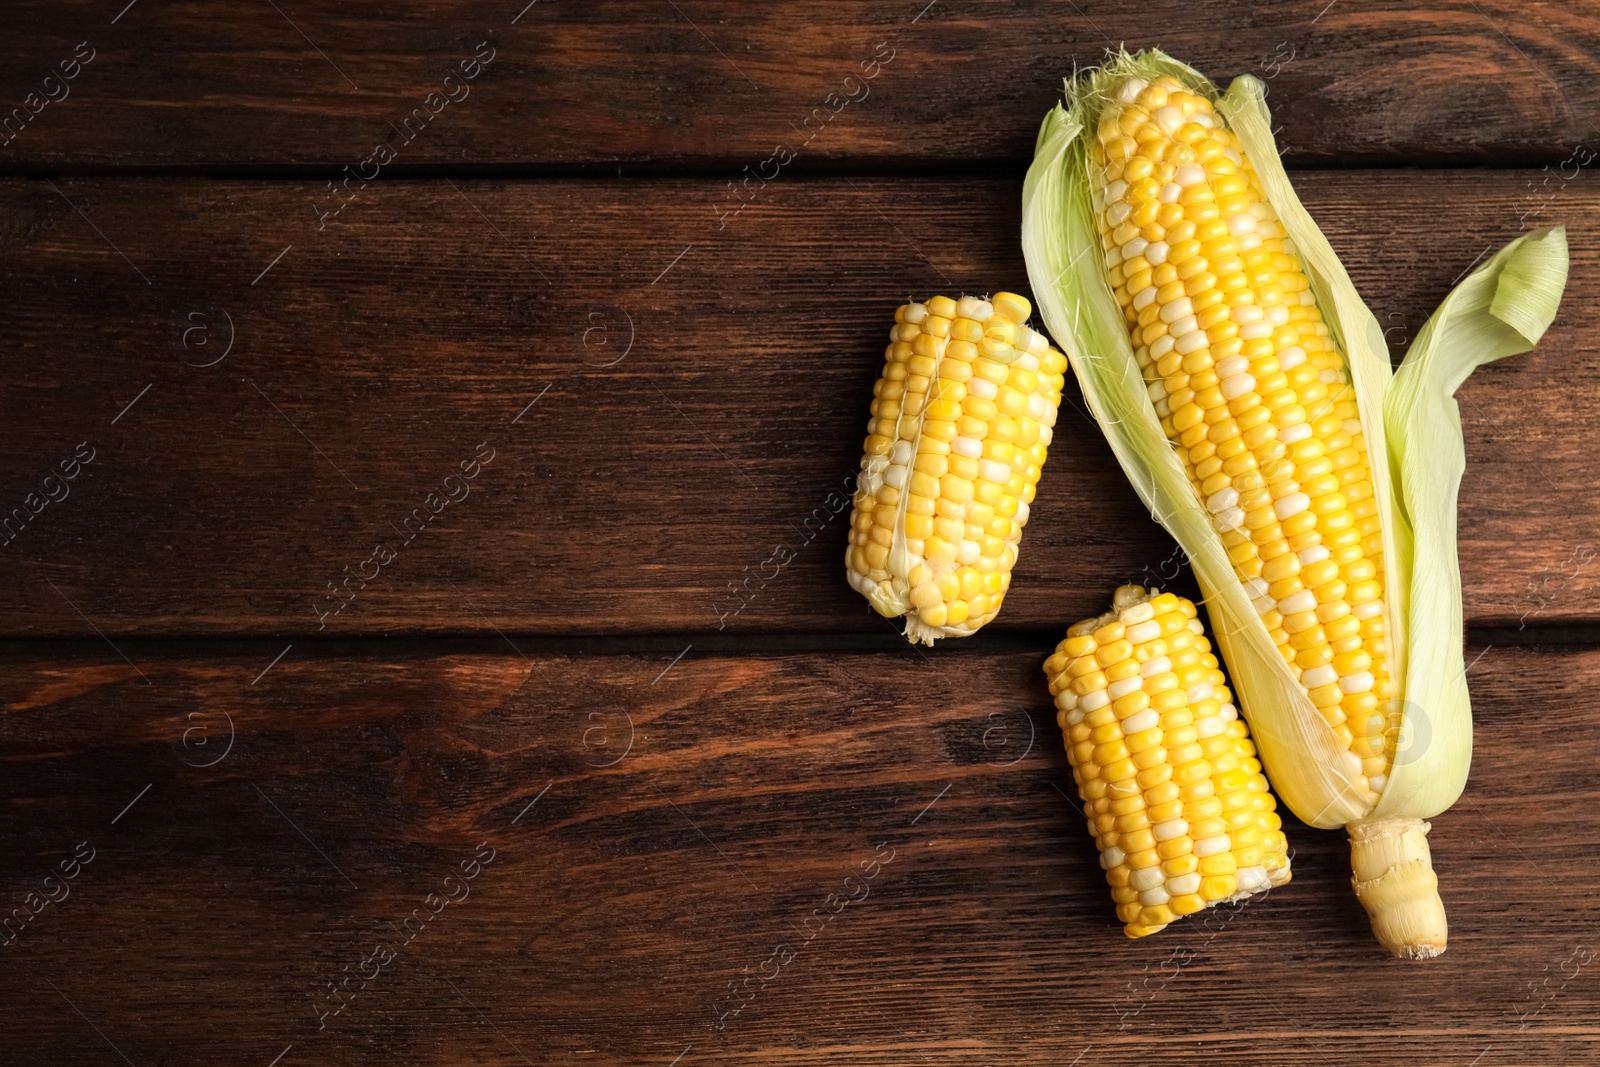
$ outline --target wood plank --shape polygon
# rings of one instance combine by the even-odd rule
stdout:
[[[9,846],[0,857],[6,909],[21,906],[83,841],[94,857],[0,952],[10,1008],[7,1042],[18,1062],[131,1063],[432,1064],[561,1062],[585,1054],[607,1063],[1025,1063],[1357,1062],[1391,1064],[1583,1062],[1600,1038],[1592,930],[1600,905],[1591,859],[1599,843],[1599,652],[1475,649],[1470,678],[1479,712],[1475,768],[1464,799],[1435,821],[1431,838],[1452,925],[1450,952],[1427,965],[1383,959],[1350,892],[1343,835],[1289,825],[1297,876],[1264,900],[1133,943],[1121,935],[1081,819],[1058,788],[1071,789],[1035,653],[713,655],[521,656],[485,649],[364,655],[300,644],[261,677],[276,644],[131,648],[144,678],[101,647],[11,650],[3,659],[0,800]],[[863,886],[843,880],[877,854],[889,859],[829,922],[810,918]],[[408,944],[395,928],[418,908],[440,910]],[[341,1014],[325,985],[360,971]],[[494,855],[469,881],[458,876],[484,842]],[[380,942],[396,954],[382,969],[367,961]],[[728,989],[752,977],[738,1014]]]
[[[1595,143],[1600,14],[1577,2],[1525,5],[1508,0],[1431,0],[1371,7],[1306,0],[1270,5],[1056,3],[991,0],[760,4],[713,0],[674,5],[638,0],[573,5],[511,0],[493,7],[456,0],[378,9],[312,0],[286,5],[133,4],[114,18],[40,0],[8,4],[0,40],[0,114],[21,108],[0,163],[10,173],[111,166],[246,168],[280,165],[357,166],[386,137],[398,152],[397,167],[457,164],[545,167],[619,163],[715,166],[736,182],[745,164],[758,171],[780,142],[795,150],[800,169],[838,163],[911,166],[939,163],[1018,165],[1030,156],[1038,124],[1073,68],[1098,62],[1108,47],[1161,47],[1221,80],[1249,72],[1269,80],[1288,151],[1299,157],[1558,163],[1580,142]],[[455,94],[420,135],[396,131],[431,92]],[[487,40],[494,58],[471,84],[443,82]],[[91,61],[64,85],[57,74],[82,44]],[[893,58],[866,81],[846,81],[876,55]]]
[[[94,459],[7,544],[0,613],[9,634],[369,633],[891,632],[842,581],[845,518],[832,514],[858,463],[867,403],[894,307],[908,295],[1023,287],[1016,182],[894,179],[786,183],[718,231],[709,182],[415,182],[368,189],[320,232],[308,206],[319,190],[308,183],[92,180],[0,184],[0,328],[8,387],[0,398],[0,453],[8,457],[3,514],[47,490],[46,478],[84,442]],[[1568,302],[1540,349],[1477,373],[1461,393],[1470,462],[1460,521],[1468,619],[1513,627],[1592,620],[1597,502],[1587,441],[1600,365],[1591,319],[1600,289],[1594,233],[1578,228]],[[1528,213],[1524,173],[1377,173],[1307,172],[1299,185],[1397,345],[1416,332],[1458,273],[1528,223],[1585,217],[1600,208],[1600,193],[1579,181],[1536,216]],[[1099,610],[1114,584],[1171,578],[1172,548],[1134,499],[1071,387],[1000,627],[1049,629]],[[449,490],[470,495],[433,516],[426,502],[464,462],[477,477]],[[774,577],[776,544],[797,554]],[[749,578],[744,609],[729,589]]]

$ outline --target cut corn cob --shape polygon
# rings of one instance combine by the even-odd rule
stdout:
[[[1180,543],[1195,569],[1224,655],[1278,793],[1304,822],[1349,832],[1355,888],[1380,942],[1397,955],[1426,959],[1445,950],[1447,927],[1426,839],[1428,822],[1460,796],[1471,760],[1471,719],[1464,664],[1455,510],[1465,450],[1453,393],[1476,365],[1532,348],[1555,316],[1568,270],[1564,233],[1545,229],[1518,238],[1457,286],[1417,337],[1398,373],[1391,370],[1381,331],[1326,239],[1296,198],[1275,149],[1263,84],[1246,75],[1223,94],[1200,74],[1158,52],[1119,55],[1068,83],[1068,105],[1047,115],[1024,189],[1023,245],[1047,326],[1072,355],[1086,400],[1140,496]]]
[[[939,637],[969,635],[996,616],[1004,597],[1057,416],[1067,359],[1026,324],[1032,305],[1023,297],[1002,291],[989,300],[939,297],[899,307],[875,397],[855,495],[846,560],[849,581],[884,617],[906,616],[906,638],[929,646]]]
[[[1126,935],[1136,938],[1157,932],[1176,918],[1218,903],[1243,898],[1291,879],[1286,843],[1266,779],[1192,602],[1172,594],[1127,585],[1116,590],[1111,613],[1073,625],[1045,666],[1073,772]]]

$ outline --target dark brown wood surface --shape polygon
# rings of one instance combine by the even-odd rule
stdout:
[[[1222,81],[1247,72],[1268,80],[1286,145],[1295,156],[1559,163],[1580,143],[1595,144],[1600,18],[1589,4],[1442,0],[1393,4],[1296,0],[1283,4],[902,0],[752,4],[733,0],[445,1],[392,7],[308,1],[230,5],[145,0],[96,6],[27,0],[6,6],[0,38],[0,103],[8,113],[34,93],[68,94],[44,105],[0,153],[0,169],[38,171],[80,167],[354,167],[414,111],[431,91],[463,96],[400,147],[396,166],[564,167],[615,163],[715,167],[720,182],[757,168],[781,142],[797,150],[796,167],[1023,163],[1063,78],[1117,46],[1162,48]],[[472,84],[446,86],[442,80],[487,41],[494,59]],[[66,87],[43,83],[82,43],[94,57]],[[845,81],[876,55],[890,57],[866,83]]]
[[[0,12],[0,911],[0,1064],[790,1065],[1600,1064],[1600,882],[1600,634],[1594,410],[1600,394],[1595,159],[1600,16],[1579,3],[1004,4],[998,0],[752,4],[707,0],[403,4],[21,1]],[[1079,812],[1039,666],[1067,623],[1099,610],[1118,582],[1190,583],[1171,544],[1137,504],[1071,384],[1005,611],[984,635],[915,651],[843,583],[844,508],[892,309],[908,297],[1026,287],[1017,241],[1021,171],[1062,77],[1116,43],[1159,45],[1216,77],[1263,76],[1297,185],[1400,352],[1468,266],[1532,225],[1568,224],[1573,276],[1559,318],[1537,351],[1480,370],[1459,393],[1469,461],[1459,521],[1476,752],[1467,792],[1430,835],[1452,926],[1449,953],[1424,965],[1384,959],[1351,892],[1344,836],[1288,823],[1297,877],[1262,900],[1131,943],[1122,935]],[[733,188],[780,144],[797,152],[774,179]],[[467,90],[419,129],[426,93]],[[394,154],[374,181],[354,178],[382,140]]]
[[[894,306],[908,295],[1023,287],[1016,182],[836,179],[789,183],[718,231],[704,181],[408,182],[369,189],[319,232],[308,210],[309,184],[98,180],[8,183],[0,192],[10,236],[0,254],[12,384],[0,399],[0,448],[18,458],[5,506],[15,506],[82,441],[96,452],[66,499],[49,505],[4,548],[11,565],[0,595],[8,630],[25,634],[486,632],[599,633],[888,630],[842,580],[848,491]],[[1306,173],[1299,184],[1398,347],[1406,343],[1467,264],[1537,220],[1572,220],[1573,281],[1558,321],[1537,351],[1479,371],[1460,393],[1470,455],[1460,523],[1468,618],[1505,625],[1589,619],[1594,530],[1600,518],[1588,440],[1600,355],[1590,323],[1600,292],[1594,235],[1579,223],[1600,208],[1600,193],[1577,185],[1529,215],[1522,172],[1386,173]],[[1056,628],[1096,611],[1118,581],[1173,576],[1172,548],[1135,500],[1071,385],[1001,626]],[[482,443],[493,453],[465,497],[417,532],[403,522]],[[382,542],[398,554],[391,566],[362,565]],[[767,562],[780,542],[797,554],[782,571]]]
[[[0,877],[12,909],[84,841],[94,857],[0,952],[8,994],[7,1040],[32,1062],[210,1064],[311,1064],[707,1063],[1278,1063],[1590,1063],[1600,1032],[1591,917],[1600,903],[1590,860],[1600,840],[1593,794],[1599,653],[1472,648],[1479,749],[1467,795],[1430,835],[1451,921],[1451,951],[1425,966],[1383,958],[1350,891],[1344,836],[1289,824],[1296,878],[1258,902],[1131,943],[1122,934],[1078,812],[1035,650],[1004,654],[843,653],[523,656],[486,645],[293,650],[257,679],[279,648],[264,642],[218,650],[128,645],[139,674],[109,653],[16,648],[2,659],[4,802],[11,813]],[[441,909],[407,945],[393,929],[417,908]],[[474,879],[445,880],[485,843],[494,855]],[[359,972],[342,1013],[326,986]],[[386,967],[360,963],[382,942],[397,954]]]

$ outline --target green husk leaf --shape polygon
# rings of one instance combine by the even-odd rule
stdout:
[[[1450,807],[1464,787],[1471,756],[1471,712],[1463,658],[1463,625],[1456,537],[1457,492],[1465,464],[1464,443],[1455,391],[1474,369],[1488,362],[1532,349],[1554,318],[1568,276],[1568,253],[1564,228],[1544,228],[1519,237],[1458,285],[1439,306],[1412,345],[1389,390],[1383,414],[1389,436],[1389,464],[1397,491],[1399,516],[1414,547],[1400,580],[1408,585],[1412,625],[1405,682],[1406,710],[1388,785],[1374,815],[1398,813],[1425,819]]]
[[[1199,580],[1217,640],[1230,669],[1235,690],[1278,794],[1303,821],[1323,827],[1340,826],[1366,814],[1368,804],[1346,770],[1343,747],[1288,669],[1232,569],[1220,537],[1160,425],[1135,358],[1122,314],[1109,285],[1093,217],[1088,177],[1087,142],[1111,93],[1126,74],[1150,78],[1164,73],[1217,100],[1217,89],[1196,71],[1158,52],[1125,54],[1067,84],[1067,104],[1046,115],[1024,189],[1022,240],[1035,299],[1047,328],[1069,356],[1090,407],[1139,496],[1184,549]],[[1352,288],[1328,306],[1347,316],[1331,327],[1346,337],[1368,329],[1354,308],[1371,318]],[[1324,266],[1318,297],[1349,283],[1343,273]]]

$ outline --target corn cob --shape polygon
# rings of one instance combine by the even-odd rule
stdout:
[[[1374,805],[1386,782],[1399,724],[1385,645],[1383,536],[1357,404],[1343,356],[1332,343],[1302,268],[1235,135],[1217,119],[1210,101],[1168,77],[1122,83],[1122,104],[1104,110],[1091,152],[1094,202],[1109,274],[1158,414],[1279,652],[1344,747],[1349,777]]]
[[[1290,867],[1281,822],[1254,749],[1191,601],[1172,594],[1127,585],[1116,590],[1111,613],[1073,625],[1045,666],[1073,772],[1125,932],[1132,939],[1157,932],[1173,920],[1221,902],[1240,899],[1290,880]]]
[[[848,581],[885,617],[904,616],[907,639],[930,645],[939,637],[969,635],[996,616],[1005,594],[1056,419],[1067,359],[1025,324],[1032,308],[1026,298],[1002,291],[989,300],[939,297],[899,307],[875,397],[855,495],[846,560]]]
[[[1196,572],[1224,655],[1278,793],[1305,823],[1348,830],[1355,889],[1380,942],[1397,955],[1425,959],[1445,950],[1447,926],[1426,838],[1429,818],[1449,808],[1465,785],[1471,754],[1471,714],[1461,650],[1462,624],[1454,510],[1465,450],[1453,393],[1474,367],[1531,348],[1554,318],[1569,268],[1563,231],[1542,229],[1519,238],[1461,281],[1418,335],[1398,373],[1391,369],[1381,332],[1326,239],[1294,195],[1273,143],[1263,84],[1243,76],[1224,95],[1201,75],[1158,52],[1119,56],[1068,84],[1068,105],[1047,115],[1024,189],[1023,245],[1046,323],[1072,357],[1086,400],[1139,494],[1183,546]]]
[[[1278,651],[1341,745],[1344,777],[1368,811],[1376,807],[1394,756],[1400,713],[1389,675],[1385,628],[1383,532],[1355,395],[1343,355],[1332,342],[1298,258],[1235,135],[1217,117],[1211,102],[1170,77],[1126,79],[1103,112],[1090,151],[1090,186],[1109,277],[1158,416]],[[1417,952],[1443,951],[1446,921],[1430,868],[1413,888]],[[1368,848],[1365,828],[1351,836],[1354,851]]]

